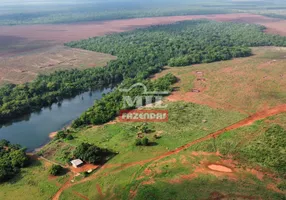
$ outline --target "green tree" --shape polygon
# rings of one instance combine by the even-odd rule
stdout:
[[[52,166],[49,171],[50,174],[54,176],[57,176],[61,174],[63,170],[63,167],[59,165],[52,165]]]
[[[146,137],[145,136],[142,140],[142,145],[144,146],[148,146],[149,144],[149,139]]]

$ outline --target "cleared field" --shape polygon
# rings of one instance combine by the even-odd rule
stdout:
[[[156,78],[168,73],[172,73],[180,79],[180,82],[176,84],[177,90],[173,94],[168,97],[168,101],[184,101],[211,106],[210,107],[236,111],[247,114],[251,114],[269,108],[286,103],[286,62],[286,48],[267,47],[263,48],[253,48],[254,57],[242,58],[232,60],[207,64],[203,64],[186,67],[178,67],[172,68],[168,67],[160,74],[155,75]]]
[[[59,189],[62,184],[67,181],[68,176],[63,176],[58,178],[49,176],[48,170],[51,166],[51,164],[39,161],[35,161],[31,167],[30,165],[27,169],[22,169],[21,174],[9,181],[5,183],[1,184],[0,199],[11,200],[19,199],[23,200],[38,199],[51,199],[54,193]]]
[[[83,39],[91,37],[104,35],[117,32],[122,32],[135,29],[139,27],[144,27],[161,24],[167,24],[185,20],[201,19],[201,18],[220,21],[229,21],[251,23],[266,25],[270,29],[266,32],[273,33],[286,34],[286,20],[274,19],[258,15],[248,14],[239,14],[198,15],[144,18],[121,20],[116,20],[100,22],[95,22],[71,24],[45,25],[32,25],[10,26],[0,26],[0,85],[6,82],[21,83],[32,80],[38,73],[44,73],[57,69],[80,68],[99,66],[103,66],[108,61],[115,58],[107,55],[94,53],[89,53],[77,50],[69,50],[63,47],[57,46],[67,42]]]
[[[44,74],[52,72],[56,70],[69,69],[75,68],[82,69],[94,67],[102,67],[106,65],[109,60],[116,59],[116,57],[106,54],[88,51],[78,49],[74,49],[58,45],[56,46],[36,50],[32,53],[29,53],[17,56],[7,57],[0,59],[0,85],[7,82],[14,83],[18,84],[28,82],[34,79],[39,74]]]
[[[0,36],[3,37],[11,36],[24,38],[30,40],[35,40],[56,41],[60,43],[83,39],[91,37],[106,35],[106,34],[126,31],[128,30],[132,30],[139,27],[144,27],[153,25],[174,23],[180,21],[198,19],[207,19],[221,21],[233,21],[240,22],[261,24],[278,21],[282,24],[286,24],[286,20],[282,20],[251,14],[242,13],[238,14],[228,14],[206,15],[173,16],[167,17],[140,18],[134,19],[118,20],[114,20],[99,22],[80,23],[70,24],[46,25],[31,25],[9,26],[0,26]],[[278,26],[273,28],[280,28]]]

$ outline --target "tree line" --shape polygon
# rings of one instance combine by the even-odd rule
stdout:
[[[120,89],[129,89],[133,85],[137,83],[143,83],[149,91],[167,91],[171,92],[171,85],[175,83],[177,79],[174,75],[170,74],[165,75],[165,76],[154,81],[139,79],[141,78],[127,79],[120,84],[116,90],[106,95],[101,99],[95,102],[95,104],[85,112],[77,119],[73,121],[72,126],[74,128],[76,128],[87,125],[99,125],[110,121],[118,116],[119,112],[124,106],[124,102],[123,95],[128,96],[132,98],[139,96],[144,96],[144,88],[140,87],[133,88],[132,90],[126,93],[121,91]],[[136,107],[127,105],[126,109],[133,109]],[[143,105],[146,105],[146,103],[143,98]],[[155,99],[153,99],[153,103],[155,103]]]

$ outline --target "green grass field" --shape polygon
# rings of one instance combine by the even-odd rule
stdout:
[[[61,182],[66,182],[66,177],[53,178],[49,178],[48,170],[51,165],[46,165],[39,161],[34,161],[33,165],[26,168],[21,171],[20,175],[9,181],[0,185],[0,199],[5,200],[12,200],[19,199],[23,200],[40,199],[50,199],[59,188]]]
[[[275,185],[280,184],[273,179],[267,178],[261,180],[252,173],[241,168],[239,164],[233,164],[229,165],[236,170],[230,175],[223,173],[214,173],[205,166],[211,163],[219,163],[226,166],[224,147],[220,148],[220,142],[224,146],[224,140],[217,140],[217,149],[222,152],[222,155],[210,154],[195,155],[193,152],[201,151],[212,152],[213,146],[213,141],[211,140],[177,154],[153,161],[151,159],[172,150],[189,142],[202,137],[217,130],[232,124],[247,116],[236,112],[229,112],[217,109],[212,109],[206,106],[197,105],[190,103],[177,102],[175,103],[169,103],[168,108],[170,114],[170,118],[169,122],[148,124],[155,132],[147,134],[147,137],[157,145],[146,147],[136,147],[134,144],[138,130],[134,128],[138,123],[131,124],[127,123],[118,123],[105,125],[86,129],[74,134],[76,139],[72,141],[58,142],[53,142],[46,147],[56,148],[58,152],[64,152],[64,149],[75,146],[82,142],[87,142],[95,144],[101,147],[107,148],[120,153],[106,164],[107,167],[98,171],[93,178],[86,182],[76,184],[63,192],[60,199],[79,199],[81,198],[73,193],[81,194],[89,199],[97,199],[101,198],[108,199],[159,199],[169,199],[170,196],[173,199],[187,199],[210,198],[215,195],[220,195],[231,198],[239,198],[243,195],[257,198],[262,197],[266,199],[280,199],[283,195],[268,189],[269,185]],[[226,144],[231,144],[227,149],[231,153],[232,144],[240,141],[243,138],[241,134],[241,139],[229,136],[229,140],[226,139]],[[59,161],[65,153],[51,155],[50,152],[54,152],[52,149],[46,152],[52,160]],[[262,122],[258,122],[252,126],[241,128],[243,129],[256,130],[258,136],[261,132],[254,128],[260,126]],[[159,134],[163,137],[159,139],[154,139],[154,134]],[[96,188],[101,187],[101,194]],[[227,137],[229,133],[226,133],[222,138]],[[282,118],[276,117],[275,122]],[[273,124],[270,122],[263,127]],[[204,124],[202,120],[208,120]],[[199,186],[204,184],[204,188]],[[207,192],[202,194],[202,190]]]
[[[122,168],[111,164],[118,163],[124,163],[133,161],[142,160],[155,155],[151,147],[142,148],[139,153],[133,148],[132,158],[121,155],[129,153],[121,153],[107,164],[113,166],[102,170],[94,180],[71,187],[62,194],[61,200],[69,199],[75,191],[91,199],[97,199],[104,195],[104,199],[139,199],[137,200],[150,199],[211,199],[215,197],[234,199],[252,198],[257,199],[282,199],[286,196],[281,191],[280,193],[270,188],[276,188],[284,182],[272,176],[273,171],[263,168],[258,171],[252,172],[259,166],[255,163],[251,163],[242,158],[238,157],[234,159],[233,156],[249,143],[254,140],[262,134],[264,130],[270,127],[275,123],[285,126],[286,115],[282,114],[254,123],[256,124],[225,133],[216,140],[216,150],[222,153],[220,156],[214,153],[202,153],[205,152],[214,152],[214,147],[213,140],[203,142],[177,154],[159,160],[147,162],[143,164]],[[231,174],[212,171],[206,167],[212,163],[227,166],[233,170]],[[92,128],[83,133],[93,135],[98,128]],[[110,127],[120,126],[120,123],[115,125],[106,125],[104,129],[110,131]],[[102,195],[95,189],[99,186],[101,187]],[[121,148],[124,152],[128,145],[124,144],[125,148]],[[96,134],[105,134],[101,131]],[[163,146],[164,142],[159,144]],[[144,152],[147,148],[148,152]],[[174,144],[177,141],[173,140]],[[234,160],[230,161],[230,158]]]

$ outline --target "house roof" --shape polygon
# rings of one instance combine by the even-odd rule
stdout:
[[[76,160],[72,160],[71,163],[76,166],[78,166],[84,163],[83,162],[83,161],[79,159],[74,159]]]

